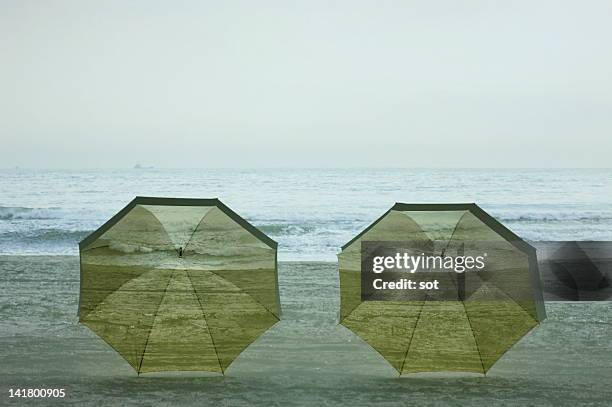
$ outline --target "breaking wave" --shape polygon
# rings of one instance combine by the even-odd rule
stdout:
[[[0,220],[39,220],[58,219],[63,216],[63,209],[55,207],[47,208],[12,207],[0,206]]]
[[[309,234],[314,232],[317,228],[316,226],[308,225],[284,224],[270,224],[266,225],[260,225],[259,229],[265,233],[272,236],[301,235]]]
[[[502,222],[515,223],[546,223],[569,222],[594,223],[612,222],[612,213],[587,213],[589,212],[575,213],[558,212],[556,213],[526,213],[510,215],[505,215],[497,216],[497,219]]]

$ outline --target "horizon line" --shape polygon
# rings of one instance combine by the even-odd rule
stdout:
[[[148,166],[102,167],[38,167],[22,166],[0,167],[1,171],[12,170],[52,170],[57,171],[80,170],[131,170],[138,171],[161,170],[612,170],[612,167],[595,166],[591,167],[582,166],[572,167],[533,167],[529,166],[523,167],[485,167],[441,166],[437,167],[433,166],[415,166],[411,167],[385,166],[348,166],[340,167],[314,166],[310,167],[304,166],[283,166],[261,167],[256,166],[248,167],[189,167],[162,166],[146,165]]]

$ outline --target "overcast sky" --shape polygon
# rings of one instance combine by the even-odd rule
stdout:
[[[612,139],[612,1],[455,1],[230,1],[0,1],[0,167],[130,167],[136,164],[170,167],[611,167]]]

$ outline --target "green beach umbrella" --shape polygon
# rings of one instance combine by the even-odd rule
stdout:
[[[116,215],[80,243],[81,282],[79,308],[79,321],[87,326],[119,353],[139,373],[169,371],[205,371],[223,374],[235,358],[264,332],[278,321],[281,313],[277,280],[276,243],[216,199],[184,199],[137,197]]]
[[[344,246],[338,256],[341,298],[340,323],[355,333],[382,355],[401,374],[443,371],[459,371],[485,374],[502,355],[522,337],[546,317],[545,313],[535,250],[475,204],[397,204]],[[403,297],[373,300],[362,299],[361,260],[363,242],[410,242],[411,252],[434,259],[461,256],[483,256],[485,267],[474,271],[459,273],[455,272],[434,274],[455,296],[442,296],[435,290],[413,291]]]

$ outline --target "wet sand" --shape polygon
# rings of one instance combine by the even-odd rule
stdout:
[[[612,399],[612,302],[546,302],[548,319],[519,342],[497,362],[487,375],[427,374],[398,378],[394,369],[365,343],[337,322],[339,303],[337,270],[335,263],[280,263],[279,270],[283,319],[243,352],[229,368],[225,377],[196,375],[138,376],[124,360],[92,332],[77,322],[79,273],[77,256],[0,256],[0,405],[23,405],[25,400],[9,399],[9,388],[66,388],[66,398],[56,400],[29,400],[34,405],[209,405],[213,406],[370,405],[394,406],[417,405],[534,405],[543,406],[608,405]]]

